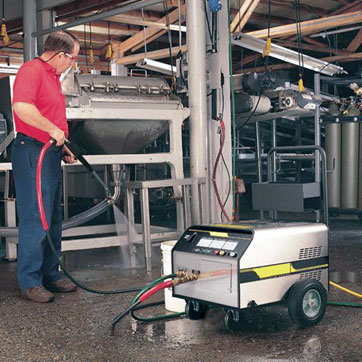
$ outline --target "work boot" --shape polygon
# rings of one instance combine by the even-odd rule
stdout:
[[[37,287],[29,288],[22,290],[20,297],[24,299],[31,300],[38,303],[45,303],[52,302],[54,299],[54,294],[47,290],[42,286],[35,286]]]
[[[76,284],[75,284],[71,281],[65,278],[62,278],[58,280],[57,281],[48,283],[44,282],[45,287],[52,292],[60,293],[64,293],[71,292],[75,291],[77,288]]]

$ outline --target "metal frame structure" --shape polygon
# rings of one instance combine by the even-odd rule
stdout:
[[[127,210],[126,215],[128,222],[128,240],[130,248],[131,260],[131,267],[136,267],[135,260],[136,249],[135,245],[139,243],[136,235],[134,235],[135,226],[134,221],[134,193],[136,189],[140,190],[141,217],[142,223],[142,242],[145,250],[146,268],[147,272],[151,272],[152,268],[152,237],[150,221],[149,196],[149,190],[154,188],[177,187],[182,187],[182,193],[181,198],[176,198],[176,202],[182,207],[182,214],[178,213],[177,218],[177,233],[173,232],[165,232],[161,238],[155,238],[155,242],[162,240],[173,239],[181,235],[185,229],[192,224],[191,217],[190,187],[198,189],[200,202],[199,207],[200,211],[200,215],[204,215],[202,211],[205,207],[205,188],[206,178],[193,179],[193,178],[186,179],[176,179],[148,181],[125,182],[126,194],[126,200]],[[206,221],[201,219],[202,224]]]

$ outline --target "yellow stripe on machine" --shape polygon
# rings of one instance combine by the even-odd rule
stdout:
[[[259,268],[255,268],[254,270],[260,278],[261,279],[268,278],[281,275],[290,274],[291,272],[291,263],[285,263],[283,264],[282,264],[267,266]]]
[[[222,224],[213,224],[212,226],[228,228],[233,229],[252,229],[253,227],[249,225],[238,225]]]
[[[224,232],[221,232],[209,231],[210,236],[219,237],[227,238],[229,236],[228,233]]]
[[[302,272],[312,270],[327,268],[329,264],[324,264],[318,265],[302,268],[297,269],[292,266],[292,263],[284,263],[273,265],[254,268],[242,269],[241,268],[240,273],[253,272],[257,274],[260,279],[263,279],[275,277],[288,275]]]

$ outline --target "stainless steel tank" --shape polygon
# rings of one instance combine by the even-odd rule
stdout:
[[[126,77],[102,75],[78,75],[70,72],[62,81],[63,92],[66,96],[66,109],[72,109],[72,118],[67,117],[69,122],[71,139],[84,148],[88,154],[132,154],[140,152],[143,148],[151,143],[168,130],[168,123],[163,120],[160,111],[160,120],[151,120],[147,121],[135,119],[127,111],[127,117],[122,110],[137,109],[145,109],[145,113],[150,109],[178,109],[181,105],[180,100],[172,95],[170,88],[166,81],[160,78],[136,77]],[[119,111],[119,119],[107,118],[107,114]],[[83,109],[94,110],[94,118],[91,111],[86,118],[82,117]],[[74,109],[80,110],[74,113]],[[99,115],[101,110],[101,118]]]

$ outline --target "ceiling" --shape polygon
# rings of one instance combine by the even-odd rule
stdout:
[[[230,0],[230,16],[232,24],[236,24],[235,31],[240,31],[265,39],[269,22],[272,42],[294,50],[300,49],[306,54],[332,62],[347,63],[354,64],[357,68],[362,56],[362,0]],[[110,63],[106,56],[108,44],[112,45],[112,57],[119,63],[133,68],[136,61],[143,58],[146,50],[147,57],[168,60],[170,41],[168,34],[168,23],[173,24],[170,29],[172,46],[178,51],[180,44],[179,24],[185,25],[185,11],[184,0],[171,0],[142,10],[135,10],[84,25],[79,25],[69,29],[81,42],[81,54],[79,65],[82,72],[87,72],[93,69],[108,71]],[[56,25],[61,25],[121,6],[130,1],[112,0],[75,0],[63,1],[61,6],[54,7],[51,11]],[[0,41],[0,63],[17,66],[22,63],[22,54],[23,42],[21,17],[7,19],[7,27],[10,43],[6,45]],[[261,55],[251,51],[236,49],[233,53],[233,62],[234,72],[239,73],[262,66]],[[295,24],[297,16],[302,24],[302,44],[298,44],[295,25],[286,29],[287,24]],[[285,67],[286,63],[272,60],[276,69]],[[94,52],[94,63],[90,63],[89,50],[91,45]],[[186,45],[186,35],[183,27],[181,33],[181,43]],[[236,26],[245,22],[241,29]],[[222,0],[223,6],[227,4],[227,0]],[[5,16],[7,10],[5,1]]]

